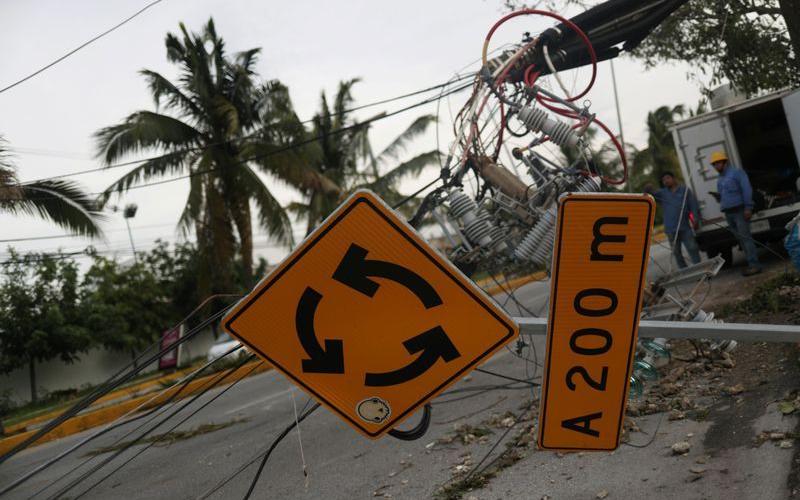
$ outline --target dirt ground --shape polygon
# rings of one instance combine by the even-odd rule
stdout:
[[[800,425],[792,432],[775,428],[763,428],[763,415],[770,412],[781,422],[790,415],[800,414],[800,349],[797,344],[757,342],[740,344],[730,353],[712,352],[707,343],[698,343],[683,340],[671,342],[671,362],[659,369],[660,378],[646,382],[643,396],[630,401],[624,427],[623,442],[635,447],[646,447],[659,431],[649,433],[639,428],[638,422],[647,415],[662,414],[663,426],[683,420],[711,423],[701,442],[706,454],[693,465],[686,482],[702,479],[708,463],[717,463],[727,452],[736,448],[770,446],[793,449],[792,469],[787,480],[791,498],[800,498]],[[515,411],[492,415],[477,424],[456,426],[453,432],[434,443],[438,447],[464,447],[459,459],[451,468],[452,480],[436,492],[441,499],[470,497],[471,492],[483,488],[506,469],[536,453],[533,430],[537,418],[538,402],[535,398]],[[791,272],[787,274],[783,265],[777,265],[764,273],[750,278],[742,278],[736,270],[730,270],[717,277],[703,297],[703,310],[715,312],[717,318],[727,322],[750,323],[800,324],[800,275]],[[494,442],[497,434],[510,433],[501,448],[502,452],[487,464],[476,464],[477,458],[469,451],[470,443]],[[679,442],[673,445],[673,455],[683,454]],[[735,483],[744,479],[732,475],[730,480]]]

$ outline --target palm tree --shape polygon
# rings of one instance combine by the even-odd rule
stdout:
[[[286,87],[276,80],[259,84],[254,68],[260,49],[251,49],[231,56],[226,53],[224,42],[216,33],[213,20],[209,20],[200,34],[190,33],[180,23],[180,36],[169,33],[165,41],[168,60],[180,67],[180,75],[174,83],[155,71],[141,70],[156,104],[156,111],[136,111],[118,124],[101,129],[96,134],[98,155],[107,166],[128,155],[143,152],[162,153],[143,162],[107,188],[102,203],[113,193],[121,193],[137,183],[164,176],[180,174],[189,176],[190,191],[178,226],[185,235],[194,230],[204,261],[204,267],[212,273],[201,286],[207,292],[229,292],[232,286],[231,267],[238,246],[247,283],[252,284],[252,206],[260,226],[282,243],[292,244],[292,232],[289,216],[257,173],[266,173],[289,185],[306,189],[332,190],[335,186],[300,161],[299,150],[283,148],[304,133],[293,110]]]
[[[642,156],[640,160],[641,164],[651,168],[651,179],[658,181],[664,172],[671,172],[680,179],[680,167],[674,141],[669,126],[686,113],[683,104],[672,107],[662,106],[648,113],[647,120],[648,141],[647,148],[641,151]]]
[[[438,154],[436,150],[421,153],[386,170],[392,162],[397,162],[413,140],[423,134],[436,119],[433,115],[425,115],[418,118],[385,148],[377,154],[373,150],[369,137],[370,123],[386,114],[381,113],[361,123],[347,117],[347,111],[355,103],[351,91],[358,78],[340,82],[332,107],[328,101],[326,94],[322,91],[320,109],[313,119],[311,137],[317,140],[310,145],[307,155],[314,170],[334,183],[341,189],[325,191],[317,188],[301,189],[305,197],[304,203],[291,203],[288,208],[306,223],[306,234],[310,233],[320,222],[338,206],[344,196],[360,188],[371,189],[389,203],[394,203],[402,198],[397,186],[403,178],[419,174],[425,167],[437,162]]]
[[[92,198],[88,195],[74,182],[62,180],[48,180],[22,184],[18,182],[15,168],[12,162],[4,139],[0,135],[0,212],[37,216],[51,221],[72,233],[92,237],[102,236],[99,224],[104,218]]]

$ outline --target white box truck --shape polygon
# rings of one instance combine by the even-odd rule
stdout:
[[[800,210],[800,89],[792,89],[745,100],[730,94],[712,98],[712,111],[675,123],[671,128],[683,176],[687,184],[696,194],[700,208],[702,224],[696,234],[699,247],[710,256],[722,255],[730,264],[732,248],[737,244],[735,235],[727,230],[727,224],[716,197],[718,175],[708,161],[713,151],[724,151],[733,165],[747,172],[754,191],[754,213],[751,223],[751,231],[755,239],[763,243],[779,240],[785,236],[785,226]]]

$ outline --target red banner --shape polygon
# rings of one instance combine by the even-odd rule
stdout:
[[[177,368],[179,360],[180,351],[182,346],[179,345],[178,347],[167,352],[159,359],[159,369],[161,370],[173,368]],[[183,330],[183,325],[166,331],[162,335],[160,346],[160,351],[166,349],[178,342],[182,336]]]

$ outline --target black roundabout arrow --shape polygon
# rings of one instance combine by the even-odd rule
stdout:
[[[365,380],[365,386],[387,386],[400,384],[413,379],[423,374],[435,364],[440,357],[447,363],[461,356],[446,333],[439,325],[402,343],[410,355],[422,351],[419,357],[405,367],[390,372],[380,373],[366,373]]]
[[[370,276],[388,279],[396,282],[404,286],[417,296],[424,306],[428,309],[442,304],[442,300],[433,287],[419,275],[404,267],[394,263],[377,260],[366,260],[368,250],[352,243],[333,275],[334,279],[355,290],[372,298],[379,288],[379,284],[369,278]]]
[[[312,288],[307,286],[297,306],[295,322],[298,337],[302,346],[310,358],[302,360],[302,371],[309,373],[321,373],[340,374],[344,373],[344,367],[343,344],[341,340],[326,339],[324,350],[320,345],[317,339],[314,328],[314,319],[317,307],[321,299],[322,295]]]

